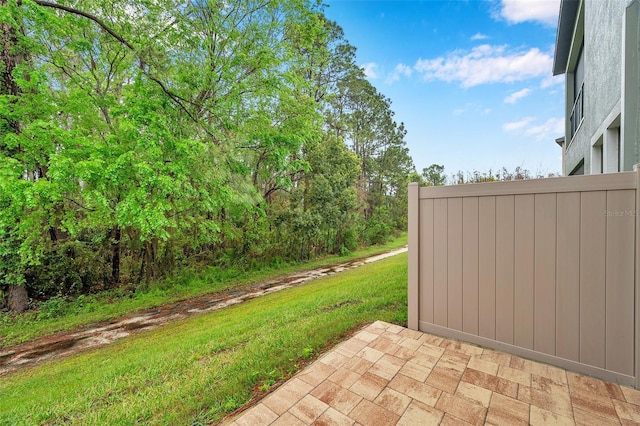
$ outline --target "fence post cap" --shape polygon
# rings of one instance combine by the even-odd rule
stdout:
[[[419,183],[417,182],[411,182],[407,185],[412,186],[419,186]]]

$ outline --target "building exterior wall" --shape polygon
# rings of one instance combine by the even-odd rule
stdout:
[[[625,41],[623,61],[623,97],[622,101],[623,121],[622,126],[624,136],[622,146],[624,153],[624,170],[630,170],[633,164],[640,163],[640,48],[640,0],[630,1],[626,12],[625,27]]]
[[[610,123],[605,125],[608,118],[614,119],[620,114],[615,112],[621,100],[622,84],[622,56],[624,39],[623,32],[627,0],[584,0],[578,13],[583,14],[577,21],[577,25],[584,25],[583,31],[578,27],[574,35],[566,76],[566,116],[568,121],[572,111],[574,95],[573,90],[573,73],[582,41],[581,35],[584,34],[584,56],[585,66],[584,89],[584,121],[573,137],[570,137],[570,128],[567,128],[566,170],[569,173],[577,167],[584,158],[584,173],[589,173],[592,169],[592,147],[604,133]]]

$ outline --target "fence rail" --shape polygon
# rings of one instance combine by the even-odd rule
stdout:
[[[437,187],[420,187],[416,184],[409,184],[409,327],[476,343],[627,385],[638,386],[639,306],[638,264],[639,196],[638,185],[640,173],[636,172]]]

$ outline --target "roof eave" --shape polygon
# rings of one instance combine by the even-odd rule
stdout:
[[[578,12],[579,0],[561,0],[556,38],[553,66],[553,76],[563,74],[566,72],[569,55]]]

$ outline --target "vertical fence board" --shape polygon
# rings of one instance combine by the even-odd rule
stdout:
[[[433,302],[434,294],[434,201],[430,199],[420,201],[420,261],[421,265],[419,273],[420,279],[420,290],[419,295],[420,299],[419,306],[419,311],[420,319],[424,321],[433,322],[434,317],[433,312],[434,306]]]
[[[635,191],[607,191],[606,232],[606,360],[605,369],[627,374],[633,375],[633,341],[634,325],[630,320],[634,315],[634,289],[631,284],[634,280],[634,254],[635,235],[629,231],[635,225]]]
[[[556,309],[556,217],[557,211],[556,194],[536,194],[535,199],[535,252],[534,275],[534,350],[553,355],[556,353],[555,341],[556,319],[555,315]]]
[[[479,253],[478,257],[479,289],[479,293],[478,297],[479,303],[479,335],[487,338],[496,339],[496,304],[496,197],[479,197],[479,209],[478,213],[479,217],[478,247]]]
[[[515,200],[515,284],[514,341],[516,345],[529,349],[533,349],[533,315],[534,291],[533,287],[534,277],[534,195],[516,195]]]
[[[636,164],[634,167],[635,183],[635,207],[636,211],[635,230],[635,244],[634,248],[635,252],[634,261],[634,290],[635,294],[634,301],[634,315],[635,319],[634,324],[634,373],[635,379],[633,384],[636,389],[640,389],[640,213],[640,165]],[[636,2],[636,7],[640,9],[640,4]]]
[[[434,203],[434,297],[433,303],[434,309],[434,323],[443,326],[447,326],[447,275],[448,271],[447,262],[448,243],[447,234],[447,199],[435,199]]]
[[[559,193],[557,199],[557,235],[556,306],[556,355],[560,357],[578,362],[580,357],[579,344],[580,328],[580,235],[581,197],[579,192]]]
[[[463,284],[462,288],[463,294],[463,331],[476,335],[478,334],[478,267],[479,255],[478,251],[479,247],[479,202],[477,197],[467,197],[463,199],[463,227],[462,231],[463,241],[463,253],[462,257],[463,265]]]
[[[416,231],[412,234],[410,231],[408,238],[409,253],[408,254],[408,317],[407,319],[408,327],[417,330],[419,326],[420,315],[419,310],[419,303],[420,279],[419,272],[420,264],[419,253],[420,241],[418,231],[420,227],[419,209],[420,197],[419,192],[421,187],[416,183],[411,183],[408,187],[408,228]]]
[[[496,201],[496,306],[496,341],[513,344],[514,294],[514,196],[497,196]]]
[[[581,197],[580,286],[580,362],[602,368],[605,368],[605,268],[606,218],[605,214],[606,206],[606,191],[595,191],[593,192],[584,192]]]
[[[448,249],[447,254],[448,276],[448,327],[457,330],[462,331],[462,309],[463,305],[462,300],[462,204],[462,198],[450,198],[448,201]]]

